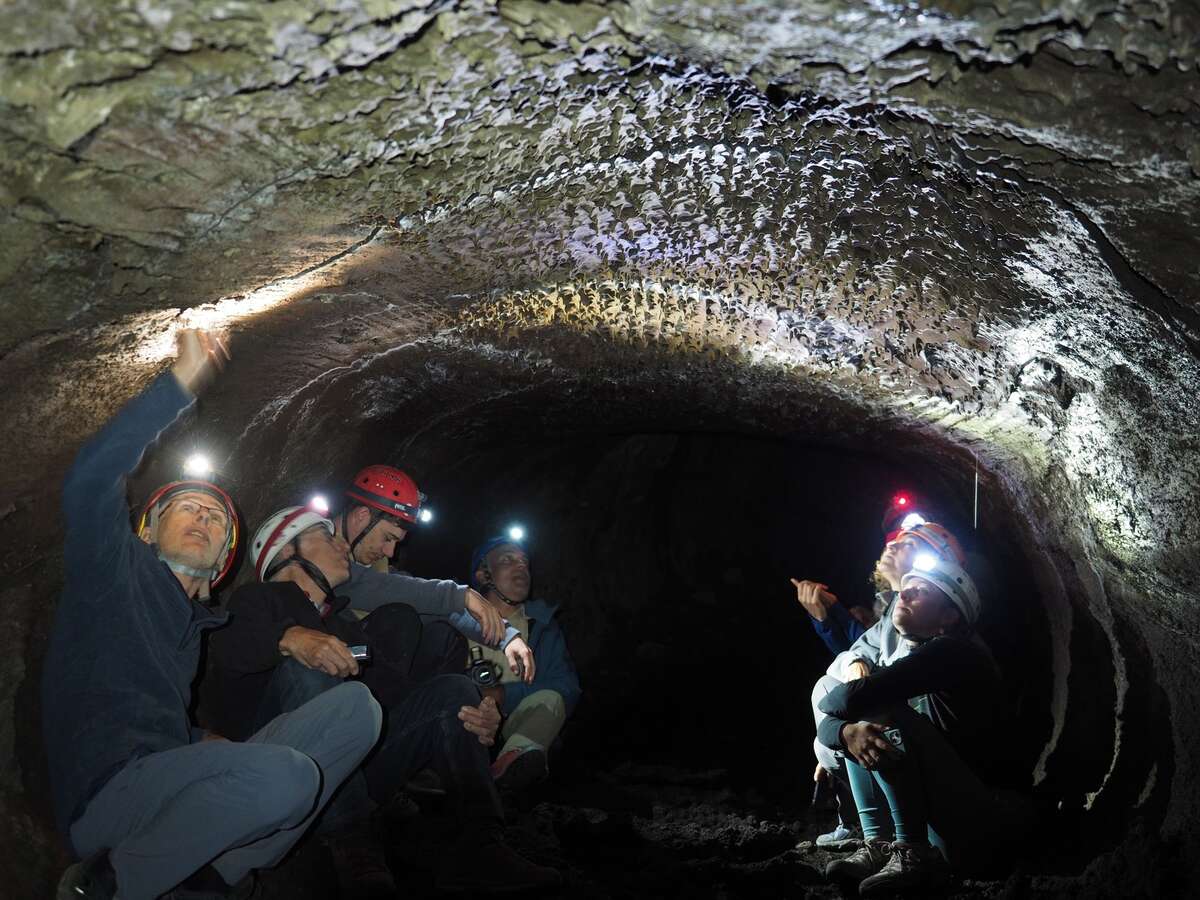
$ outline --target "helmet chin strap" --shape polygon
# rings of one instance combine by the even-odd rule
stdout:
[[[352,560],[357,561],[355,554],[355,548],[382,519],[384,514],[381,511],[372,509],[368,523],[355,539],[349,543],[349,549]],[[348,534],[347,523],[347,513],[344,509],[341,515],[341,521],[342,533],[344,536]]]
[[[485,571],[487,572],[489,579],[483,586],[484,591],[492,591],[507,605],[515,608],[521,606],[523,601],[513,601],[506,596],[491,579],[491,574],[490,569],[485,565]]]
[[[290,542],[295,552],[292,556],[273,564],[264,574],[263,580],[268,581],[283,568],[290,564],[297,564],[324,594],[323,600],[327,603],[332,604],[336,598],[334,592],[322,570],[314,563],[301,555],[297,537]]]

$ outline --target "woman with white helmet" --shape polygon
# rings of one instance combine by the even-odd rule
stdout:
[[[831,880],[857,885],[862,896],[873,896],[903,888],[932,886],[949,879],[952,867],[966,870],[995,855],[997,840],[1022,833],[1020,824],[1027,819],[1027,803],[987,787],[996,781],[1003,692],[999,674],[988,650],[973,632],[982,607],[971,576],[953,560],[922,553],[901,582],[901,591],[891,610],[892,625],[913,648],[906,656],[834,689],[819,704],[826,717],[819,725],[818,740],[842,754],[863,825],[864,846],[849,857],[831,862],[825,872]]]

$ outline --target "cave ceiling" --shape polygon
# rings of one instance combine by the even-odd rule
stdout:
[[[1156,571],[1164,599],[1196,588],[1190,552],[1200,540],[1194,499],[1200,478],[1195,396],[1200,335],[1200,9],[1169,2],[533,2],[529,0],[292,0],[276,2],[8,2],[0,38],[0,375],[9,387],[0,410],[23,436],[26,457],[0,480],[10,510],[42,466],[56,464],[163,363],[179,324],[212,325],[262,337],[245,350],[264,357],[225,415],[268,421],[331,369],[395,411],[398,379],[444,386],[462,372],[505,360],[548,384],[654,378],[628,354],[639,348],[724,374],[749,365],[765,379],[940,431],[995,468],[1009,466],[1043,491],[1052,483],[1081,497],[1074,507],[1100,550],[1121,564]],[[339,367],[413,341],[427,344],[348,371]],[[366,402],[361,421],[387,418]],[[298,363],[269,366],[288,351]]]

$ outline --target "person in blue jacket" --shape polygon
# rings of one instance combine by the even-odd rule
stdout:
[[[238,522],[231,498],[214,483],[196,480],[171,483],[153,494],[136,534],[131,530],[125,483],[150,444],[194,404],[194,394],[227,357],[219,341],[204,332],[181,331],[175,365],[120,411],[80,452],[63,485],[66,578],[50,640],[42,682],[43,723],[57,822],[71,852],[84,859],[68,868],[57,887],[57,900],[153,900],[171,891],[173,896],[240,897],[253,890],[253,870],[275,865],[308,828],[346,776],[357,769],[380,735],[382,710],[364,685],[350,683],[267,723],[241,743],[196,728],[189,716],[191,685],[197,673],[202,633],[226,620],[198,601],[226,573],[236,552]]]
[[[472,643],[472,655],[492,660],[500,675],[499,683],[482,689],[482,694],[494,698],[504,718],[500,734],[503,743],[491,769],[499,787],[516,792],[543,780],[548,774],[548,750],[579,701],[582,691],[562,630],[555,619],[559,607],[531,597],[530,554],[522,543],[507,537],[493,537],[477,547],[471,557],[471,583],[508,624],[526,637],[537,663],[535,677],[528,683],[504,665],[504,659],[491,649]]]

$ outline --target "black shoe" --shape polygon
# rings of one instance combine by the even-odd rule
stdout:
[[[387,863],[384,848],[374,831],[369,828],[356,828],[350,831],[329,837],[325,840],[332,857],[339,887],[339,897],[357,900],[381,900],[395,897],[397,892],[393,876]]]
[[[501,842],[493,840],[479,845],[457,854],[454,862],[442,866],[435,876],[435,885],[438,890],[450,892],[513,893],[533,889],[558,887],[562,881],[560,873],[555,869],[538,865],[523,858]]]
[[[69,867],[64,873],[57,887],[56,900],[112,900],[116,895],[117,887],[115,873],[109,859],[108,850],[100,850],[83,860]]]
[[[508,751],[500,756],[491,766],[491,771],[498,790],[510,793],[524,792],[547,778],[548,774],[547,756],[544,750],[533,746],[522,749]]]

